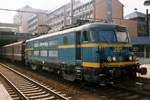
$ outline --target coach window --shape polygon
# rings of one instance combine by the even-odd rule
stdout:
[[[96,41],[95,40],[95,32],[94,31],[90,31],[89,34],[89,40],[92,42]]]

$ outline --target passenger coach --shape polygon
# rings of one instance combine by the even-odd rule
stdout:
[[[22,41],[18,42],[6,45],[2,47],[2,52],[3,50],[2,54],[3,58],[12,60],[13,61],[20,61],[20,62],[24,61],[24,55],[25,45],[25,41]]]

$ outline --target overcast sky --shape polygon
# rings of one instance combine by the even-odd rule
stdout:
[[[11,9],[17,9],[22,7],[26,5],[28,5],[34,8],[48,10],[52,10],[59,7],[59,6],[64,4],[70,1],[71,0],[0,0],[0,8]],[[144,0],[120,0],[120,2],[122,2],[124,6],[124,11],[125,15],[130,13],[134,11],[134,8],[137,8],[138,10],[139,11],[145,13],[146,7],[143,6],[143,4]],[[0,22],[12,23],[13,21],[13,16],[14,16],[16,12],[4,11],[0,11]],[[150,5],[148,9],[149,9],[150,12]],[[82,0],[84,1],[86,0]]]

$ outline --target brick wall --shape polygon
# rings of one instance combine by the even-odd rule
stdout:
[[[128,28],[130,37],[137,37],[138,30],[137,27],[137,21],[129,20],[127,20],[123,19],[125,20],[119,19],[113,19],[113,23],[125,26],[129,27]]]

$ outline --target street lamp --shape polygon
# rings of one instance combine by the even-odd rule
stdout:
[[[147,22],[147,35],[149,35],[149,18],[148,13],[148,9],[146,9]],[[144,4],[145,6],[149,6],[150,4],[150,0],[145,0]]]

